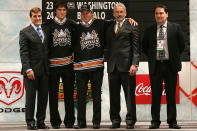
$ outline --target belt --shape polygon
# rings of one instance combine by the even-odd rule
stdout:
[[[164,63],[168,63],[170,61],[168,60],[156,60],[156,62]]]

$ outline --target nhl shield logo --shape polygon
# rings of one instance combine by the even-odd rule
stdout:
[[[7,105],[10,105],[16,102],[22,98],[24,94],[24,79],[22,75],[21,76],[20,72],[0,72],[0,102],[1,102]]]
[[[68,2],[67,5],[68,9],[75,9],[75,3],[73,2]]]

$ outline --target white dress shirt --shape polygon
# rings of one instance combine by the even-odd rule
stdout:
[[[116,21],[116,24],[114,28],[114,31],[115,33],[118,28],[118,26],[119,22],[117,21]],[[125,20],[124,18],[124,20],[120,22],[120,29],[123,24]]]
[[[63,25],[66,21],[67,20],[65,16],[64,18],[61,22],[55,15],[55,18],[54,18],[57,23],[61,25]]]

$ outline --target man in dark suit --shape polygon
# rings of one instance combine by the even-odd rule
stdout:
[[[42,20],[41,8],[35,7],[30,10],[30,18],[32,23],[28,26],[20,31],[19,41],[20,49],[20,54],[22,66],[22,74],[24,75],[26,94],[26,101],[25,106],[26,108],[25,117],[27,125],[27,129],[31,130],[44,129],[48,129],[48,125],[47,127],[44,122],[45,118],[47,102],[48,94],[48,60],[47,53],[48,55],[47,44],[47,35],[45,29],[40,25]],[[37,127],[35,124],[34,113],[35,107],[36,91],[37,93],[37,111],[36,115],[37,121],[36,120]]]
[[[169,124],[169,128],[180,129],[181,127],[177,125],[176,116],[176,102],[175,97],[176,93],[177,75],[181,68],[180,54],[183,52],[185,46],[184,41],[184,36],[179,25],[178,24],[167,21],[168,15],[168,11],[166,6],[162,5],[158,5],[155,9],[155,17],[156,23],[145,30],[142,45],[143,50],[148,57],[148,61],[150,78],[152,93],[152,102],[151,111],[152,119],[150,129],[154,129],[159,128],[161,122],[160,119],[160,108],[161,100],[163,85],[163,80],[165,83],[165,88],[167,103],[167,123]]]
[[[138,68],[140,55],[139,50],[139,33],[138,28],[133,26],[129,23],[128,19],[125,19],[126,13],[126,9],[124,5],[125,4],[120,3],[120,4],[115,5],[113,14],[116,19],[116,21],[108,27],[106,34],[106,40],[108,48],[108,53],[107,68],[109,81],[110,97],[110,118],[112,122],[112,124],[111,128],[119,128],[120,126],[121,119],[120,114],[120,92],[121,86],[122,84],[125,96],[127,108],[126,123],[127,124],[126,128],[130,129],[134,128],[134,127],[136,120],[136,106],[135,99],[136,77],[136,72]]]

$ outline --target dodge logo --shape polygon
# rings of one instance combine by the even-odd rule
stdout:
[[[24,94],[24,89],[23,76],[20,75],[20,73],[12,72],[0,72],[0,102],[1,102],[7,105],[10,105],[15,102],[22,98]]]

